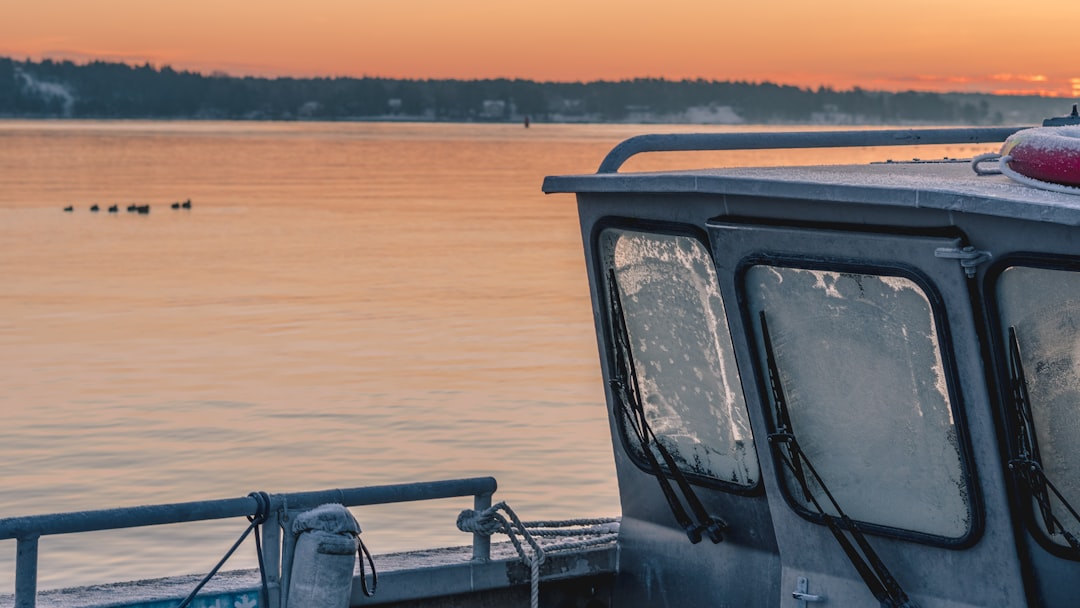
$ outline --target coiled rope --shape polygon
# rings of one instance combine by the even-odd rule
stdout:
[[[539,597],[540,567],[548,553],[582,548],[616,541],[620,522],[617,518],[572,519],[522,522],[514,511],[504,502],[500,502],[487,509],[477,511],[469,509],[461,511],[457,519],[457,526],[460,531],[488,536],[497,533],[507,534],[522,562],[530,567],[530,608],[539,608]],[[537,541],[537,537],[573,537],[580,540],[541,544]],[[531,548],[531,554],[527,553],[518,535]],[[505,517],[499,511],[506,512]]]
[[[270,512],[270,498],[268,494],[260,491],[251,493],[248,495],[256,500],[257,505],[255,514],[248,517],[249,525],[231,547],[208,574],[203,578],[183,601],[176,608],[186,608],[195,598],[199,592],[218,572],[250,533],[254,532],[261,582],[261,594],[260,600],[264,606],[268,595],[266,573],[263,557],[259,527],[268,519]]]

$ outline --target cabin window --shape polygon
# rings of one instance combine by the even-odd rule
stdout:
[[[640,402],[649,426],[685,474],[741,486],[755,486],[759,478],[759,468],[722,299],[712,261],[701,241],[690,236],[608,229],[602,233],[600,241],[607,281],[614,280],[618,292],[611,299],[617,299],[624,319]],[[629,420],[625,416],[621,419],[625,442],[640,464],[646,458],[640,443],[632,434]]]
[[[1005,269],[996,283],[996,294],[1006,351],[1012,377],[1021,374],[1023,387],[1010,377],[1014,396],[1018,388],[1023,388],[1026,396],[1020,404],[1015,397],[1007,404],[1012,424],[1013,461],[1026,459],[1043,471],[1041,475],[1028,477],[1024,482],[1031,497],[1037,525],[1045,536],[1058,545],[1069,546],[1069,541],[1063,531],[1080,538],[1080,522],[1068,512],[1070,507],[1080,510],[1080,355],[1080,273],[1069,270],[1014,266]],[[1025,425],[1017,408],[1028,409],[1028,421]],[[1031,427],[1030,438],[1024,438],[1025,426]],[[1049,486],[1061,493],[1059,497]]]
[[[761,353],[772,352],[792,431],[805,457],[821,477],[821,485],[803,472],[810,492],[829,514],[837,515],[821,486],[829,490],[848,517],[868,524],[954,540],[967,535],[972,517],[934,311],[929,298],[918,284],[906,277],[757,264],[746,270],[745,288],[753,323],[766,318],[769,341],[758,331]],[[783,480],[789,499],[798,509],[817,514],[794,472],[785,467]]]

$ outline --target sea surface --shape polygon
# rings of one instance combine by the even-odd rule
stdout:
[[[574,199],[569,195],[544,196],[539,189],[545,174],[592,173],[611,146],[634,134],[707,129],[648,125],[459,124],[92,121],[0,121],[0,517],[244,496],[252,491],[287,492],[490,475],[500,483],[495,500],[505,500],[525,519],[618,515],[620,509]],[[42,589],[208,571],[248,524],[245,519],[41,538],[39,584]],[[472,504],[466,499],[353,509],[374,553],[470,543],[453,525],[458,512]],[[626,170],[973,155],[994,149],[976,145],[939,151],[765,151],[718,154],[657,154],[631,160]],[[15,541],[1,541],[0,593],[13,590]],[[230,560],[229,567],[254,567],[251,541]],[[151,205],[150,214],[127,213],[130,204]],[[186,200],[192,208],[173,210],[169,204]]]

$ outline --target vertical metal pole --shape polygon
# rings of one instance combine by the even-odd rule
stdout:
[[[268,608],[281,608],[281,527],[279,511],[272,511],[263,525],[263,558],[267,581]]]
[[[281,570],[281,589],[280,593],[281,597],[281,607],[288,608],[288,596],[291,577],[291,571],[294,559],[296,539],[292,532],[292,519],[287,508],[283,508],[281,512],[282,514],[283,530]]]
[[[15,593],[15,608],[35,608],[36,604],[38,552],[38,535],[17,538],[17,545]]]
[[[490,536],[477,533],[474,533],[473,540],[473,561],[488,561],[490,558]],[[491,508],[492,503],[492,493],[474,494],[474,510],[478,512]]]

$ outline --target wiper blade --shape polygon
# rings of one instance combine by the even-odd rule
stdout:
[[[1075,522],[1080,523],[1080,515],[1048,478],[1042,466],[1029,395],[1017,334],[1014,326],[1010,326],[1008,332],[1009,345],[1008,354],[1009,375],[1016,435],[1014,451],[1008,465],[1016,477],[1026,488],[1038,505],[1043,522],[1048,534],[1060,533],[1072,549],[1080,551],[1080,541],[1065,527],[1054,513],[1050,496],[1051,492],[1071,515]]]
[[[616,395],[622,413],[632,428],[641,448],[678,524],[684,531],[693,545],[700,542],[704,533],[713,543],[720,543],[727,525],[723,519],[709,514],[669,451],[658,438],[648,422],[642,404],[629,334],[614,271],[609,269],[608,280],[612,333],[616,353],[614,374],[610,384]],[[671,484],[669,477],[674,480],[694,516],[690,516]],[[664,465],[658,460],[656,454],[660,455]]]
[[[883,608],[915,608],[916,604],[910,599],[874,550],[855,521],[846,515],[800,446],[793,429],[776,358],[774,346],[769,333],[765,312],[761,311],[759,316],[771,392],[775,414],[776,431],[767,437],[776,455],[792,473],[808,503],[812,504],[867,587]],[[811,489],[807,471],[828,500],[836,514],[827,513]]]
[[[776,422],[776,432],[767,437],[772,445],[777,445],[782,443],[790,445],[787,452],[786,464],[800,484],[806,502],[816,501],[808,486],[802,464],[801,451],[797,449],[792,450],[790,446],[797,445],[792,429],[792,425],[781,381],[773,347],[764,311],[759,314],[763,340],[765,345],[768,377],[774,406],[774,414]]]

